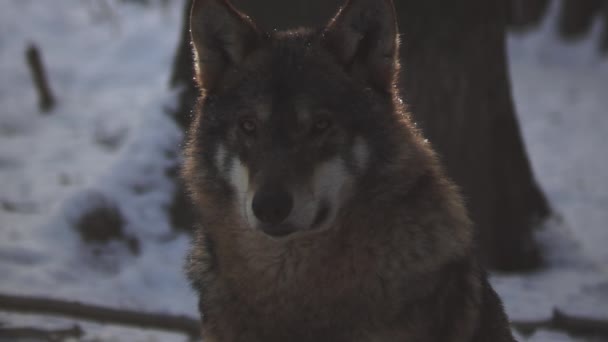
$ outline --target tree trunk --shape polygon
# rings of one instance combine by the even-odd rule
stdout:
[[[549,211],[545,198],[535,183],[524,148],[512,102],[505,48],[505,31],[511,13],[506,0],[465,0],[456,2],[437,0],[395,0],[402,39],[401,56],[403,69],[401,77],[402,93],[420,126],[439,154],[450,176],[461,186],[472,218],[476,224],[483,258],[489,265],[505,270],[527,269],[539,266],[540,254],[532,236],[532,229]],[[343,0],[260,0],[256,1],[234,0],[234,5],[248,14],[265,30],[290,28],[296,26],[315,26],[324,25]],[[174,72],[180,75],[174,84],[184,84],[192,88],[191,60],[189,49],[184,35],[174,69],[185,68],[188,72]],[[192,98],[182,97],[182,109],[177,120],[187,125]]]
[[[532,238],[532,227],[549,212],[545,198],[535,183],[523,144],[512,100],[505,47],[505,30],[509,14],[507,1],[494,0],[443,1],[439,0],[415,1],[397,1],[403,43],[401,53],[403,66],[402,85],[404,97],[427,137],[441,156],[450,176],[461,186],[471,215],[478,229],[482,255],[488,263],[500,269],[513,270],[538,266],[540,259],[538,248]]]
[[[533,27],[539,24],[543,18],[549,6],[549,0],[510,0],[508,4],[508,8],[507,21],[510,28],[520,31]]]

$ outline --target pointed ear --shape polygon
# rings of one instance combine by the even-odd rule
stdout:
[[[259,38],[258,32],[252,21],[246,16],[240,13],[225,0],[193,0],[190,16],[190,32],[194,53],[195,75],[200,87],[209,91],[218,85],[226,71],[239,65],[251,50],[255,48]]]
[[[347,2],[327,26],[322,39],[322,43],[353,76],[359,78],[375,87],[385,90],[392,88],[398,68],[398,31],[394,6],[391,0],[347,0]]]

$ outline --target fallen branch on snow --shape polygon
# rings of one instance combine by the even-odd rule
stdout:
[[[82,329],[77,325],[75,325],[70,328],[62,329],[54,329],[50,330],[44,329],[27,327],[13,328],[0,328],[0,339],[9,339],[13,340],[20,339],[34,339],[48,341],[63,341],[69,338],[80,338],[83,334]]]
[[[601,335],[608,336],[608,321],[599,319],[577,317],[575,316],[566,314],[556,309],[555,309],[551,318],[546,320],[532,321],[515,321],[511,322],[512,326],[523,334],[528,335],[541,328],[551,329],[565,331],[569,333],[583,335]]]
[[[99,306],[46,298],[17,296],[0,294],[0,310],[12,311],[39,314],[51,314],[68,316],[80,319],[112,324],[126,325],[185,333],[191,337],[196,337],[200,335],[200,322],[196,319],[190,317],[151,313],[144,313],[131,310],[115,309]],[[523,334],[530,334],[539,329],[544,328],[564,331],[575,334],[590,335],[601,335],[608,336],[608,320],[577,317],[563,313],[558,310],[554,310],[553,315],[550,319],[535,321],[514,321],[510,324]]]
[[[116,309],[70,301],[61,300],[37,297],[29,297],[0,294],[0,310],[39,314],[50,314],[67,316],[79,319],[113,324],[134,326],[144,328],[150,328],[184,333],[192,337],[196,337],[200,335],[200,321],[191,317],[152,313],[146,313],[130,310]]]
[[[31,44],[26,51],[26,59],[32,75],[33,80],[39,95],[39,107],[43,112],[47,112],[53,108],[55,104],[55,100],[50,88],[42,59],[39,50],[35,45]]]

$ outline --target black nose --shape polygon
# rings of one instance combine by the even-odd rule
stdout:
[[[293,200],[290,194],[283,189],[277,188],[270,189],[268,188],[262,188],[256,192],[253,199],[252,206],[253,212],[260,221],[266,224],[278,224],[284,221],[288,217],[293,207]]]

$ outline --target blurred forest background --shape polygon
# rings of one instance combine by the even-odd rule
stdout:
[[[198,339],[197,299],[184,278],[182,264],[194,224],[187,198],[177,176],[182,141],[196,93],[192,79],[192,60],[186,23],[190,0],[173,1],[165,0],[5,0],[0,5],[0,176],[0,341],[181,341]],[[414,118],[441,157],[451,177],[461,186],[477,228],[481,257],[491,269],[492,278],[521,341],[608,341],[608,156],[604,137],[608,128],[608,0],[493,0],[429,1],[395,0],[402,41],[400,86]],[[251,16],[265,30],[325,25],[343,0],[233,0],[235,6]]]

